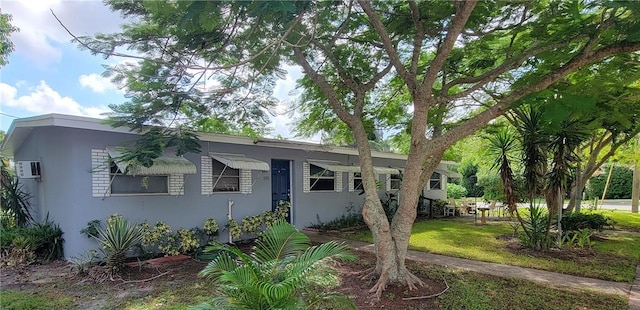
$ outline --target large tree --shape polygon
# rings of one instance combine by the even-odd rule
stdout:
[[[8,63],[8,57],[10,53],[14,50],[14,46],[10,38],[11,33],[19,31],[17,30],[19,29],[11,24],[12,18],[11,14],[4,14],[0,9],[0,67],[2,67]]]
[[[139,126],[148,123],[167,124],[168,115],[178,118],[194,113],[221,118],[216,108],[225,103],[233,110],[230,94],[249,94],[248,89],[263,82],[270,83],[285,62],[302,66],[305,76],[300,85],[304,88],[303,105],[312,117],[321,124],[317,129],[329,130],[344,123],[351,133],[359,154],[365,194],[364,218],[373,234],[378,262],[372,273],[379,279],[371,290],[379,297],[389,282],[402,282],[413,288],[423,283],[404,266],[419,194],[440,160],[446,148],[537,93],[559,82],[577,69],[594,66],[615,54],[634,53],[640,49],[640,4],[633,2],[601,1],[519,1],[423,1],[419,2],[365,1],[298,2],[278,1],[206,2],[201,1],[149,2],[114,0],[109,2],[112,8],[134,18],[119,34],[80,38],[81,44],[95,53],[118,56],[117,47],[126,46],[138,50],[142,65],[121,69],[119,74],[138,86],[133,92],[142,92],[153,85],[154,89],[119,112],[120,120]],[[378,196],[369,141],[372,127],[396,122],[403,126],[402,134],[411,136],[401,193],[402,200],[392,221],[388,222]],[[407,98],[390,104],[388,93],[390,85]],[[451,109],[457,109],[457,120],[452,126],[442,126]],[[205,89],[201,82],[215,79],[221,87]],[[193,90],[206,89],[207,100],[198,101]],[[407,119],[394,119],[396,113],[407,115]]]

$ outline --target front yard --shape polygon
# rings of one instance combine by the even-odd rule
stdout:
[[[595,244],[592,249],[566,249],[558,250],[554,249],[541,253],[529,250],[520,246],[518,240],[512,237],[514,229],[505,221],[490,221],[488,225],[474,225],[473,218],[463,217],[451,219],[438,219],[419,221],[414,224],[409,246],[411,249],[444,255],[469,259],[546,270],[555,272],[620,282],[632,282],[635,276],[637,264],[640,259],[640,234],[627,233],[623,231],[606,231],[597,234]],[[368,242],[372,242],[370,231],[362,231],[355,234],[344,236],[351,239]],[[628,213],[617,218],[634,219],[637,215]],[[615,226],[618,227],[636,227],[630,219],[624,222],[628,226]]]

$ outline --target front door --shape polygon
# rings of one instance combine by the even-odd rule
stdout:
[[[290,192],[291,188],[290,179],[290,161],[286,160],[279,160],[273,159],[271,162],[271,170],[272,192],[272,211],[274,211],[278,205],[279,201],[286,201],[291,202],[291,197]],[[289,210],[289,215],[287,221],[291,222],[291,216],[292,210]]]

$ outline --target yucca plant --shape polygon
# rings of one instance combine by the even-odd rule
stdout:
[[[123,269],[125,261],[126,255],[134,245],[141,243],[142,239],[142,233],[140,229],[137,225],[131,225],[124,219],[118,216],[113,218],[107,225],[105,229],[99,229],[97,239],[105,255],[106,265],[112,273],[118,273]]]
[[[333,241],[317,246],[312,246],[309,238],[284,220],[278,220],[266,231],[259,236],[251,254],[245,253],[235,247],[220,242],[207,247],[207,252],[219,252],[219,255],[202,270],[199,275],[211,280],[219,289],[221,296],[216,297],[209,303],[204,303],[189,309],[302,309],[315,308],[321,299],[341,302],[342,307],[356,309],[346,296],[331,292],[310,296],[305,293],[310,284],[309,278],[321,261],[328,258],[351,260],[356,257],[347,252],[347,245]]]

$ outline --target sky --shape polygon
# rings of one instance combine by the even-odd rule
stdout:
[[[9,63],[0,69],[0,130],[7,131],[12,121],[17,118],[53,113],[58,113],[103,118],[101,114],[110,111],[108,105],[126,102],[125,93],[101,75],[104,71],[104,65],[115,64],[126,60],[115,58],[105,59],[101,56],[94,56],[86,50],[80,50],[76,44],[71,43],[72,38],[58,22],[53,15],[52,10],[71,32],[78,36],[118,32],[124,21],[119,14],[111,12],[100,0],[0,0],[1,11],[12,15],[12,24],[21,30],[11,35],[15,49],[8,59]],[[301,70],[296,67],[285,68],[288,73],[285,79],[278,82],[273,95],[281,101],[271,118],[273,131],[271,136],[280,136],[284,138],[293,138],[291,131],[291,115],[287,114],[289,104],[297,98],[294,94],[295,82],[301,75]],[[306,140],[318,140],[318,137]]]

